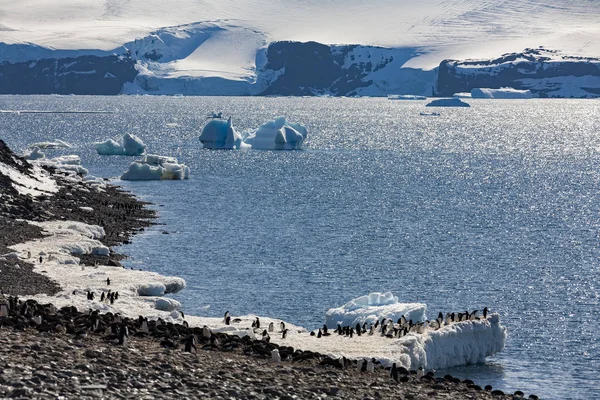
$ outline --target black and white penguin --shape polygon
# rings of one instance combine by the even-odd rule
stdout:
[[[268,326],[268,332],[273,332],[274,330],[274,323],[272,322],[270,322]]]
[[[282,339],[285,339],[287,335],[288,329],[284,329],[282,332]]]
[[[204,338],[209,339],[212,335],[212,334],[209,328],[205,325],[204,325],[202,329],[202,334]]]
[[[361,362],[360,371],[363,372],[367,372],[367,364],[368,364],[367,360],[364,360],[364,358]]]
[[[322,329],[323,335],[324,336],[330,336],[330,333],[328,333],[328,329],[326,325],[324,324]]]
[[[320,328],[318,331],[317,338],[321,338],[322,336],[322,331]]]
[[[285,324],[282,320],[280,323],[280,331],[282,331],[282,332],[286,329]]]
[[[488,307],[484,307],[483,312],[483,318],[486,319],[487,319],[487,316],[489,311]]]
[[[224,315],[223,322],[226,322],[228,317],[230,316],[230,312],[228,311],[226,311]]]
[[[361,327],[359,323],[357,323],[355,328],[356,330],[357,335],[360,336],[361,336]]]
[[[270,336],[267,331],[268,330],[263,330],[262,336],[262,340],[266,342],[267,343],[271,342],[270,341]]]
[[[339,335],[343,335],[344,334],[344,330],[341,325],[341,324],[338,323],[336,331],[337,331]]]
[[[119,330],[119,339],[118,344],[121,345],[126,345],[127,341],[129,337],[129,331],[127,326],[122,324]]]
[[[394,381],[398,382],[398,372],[396,363],[393,363],[391,369],[390,376]]]
[[[184,351],[187,352],[197,352],[197,350],[195,342],[195,337],[194,335],[190,335],[187,339],[185,344],[185,348]]]
[[[225,323],[226,325],[230,325],[231,321],[231,317],[228,315],[225,319]]]
[[[101,294],[100,301],[103,302],[105,301],[105,294],[103,291]]]
[[[106,282],[107,286],[110,286],[111,280],[110,282],[110,278],[107,277]]]

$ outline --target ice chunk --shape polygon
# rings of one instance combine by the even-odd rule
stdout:
[[[199,138],[202,143],[204,148],[213,149],[239,149],[242,145],[242,137],[235,129],[232,124],[232,118],[230,117],[227,121],[220,119],[214,119],[207,123],[201,133]]]
[[[34,143],[30,144],[29,148],[39,147],[37,148],[44,149],[49,149],[68,148],[72,148],[73,146],[67,142],[58,139],[52,142],[46,141]]]
[[[28,160],[36,160],[45,158],[45,154],[41,151],[39,147],[35,146],[31,149],[31,151],[24,154],[24,158]]]
[[[469,107],[471,106],[467,103],[458,98],[441,98],[443,99],[438,99],[434,100],[427,104],[426,105],[426,106],[431,107]]]
[[[474,98],[499,99],[532,99],[532,92],[529,90],[519,90],[511,88],[506,87],[498,89],[484,88],[473,88],[471,91],[471,97]]]
[[[166,286],[161,283],[148,283],[146,284],[142,284],[138,287],[137,294],[140,296],[163,296],[166,290]]]
[[[426,96],[412,95],[403,95],[393,94],[389,94],[388,97],[389,100],[426,100]]]
[[[266,150],[288,150],[301,149],[303,141],[306,139],[308,133],[305,127],[296,123],[288,123],[284,117],[279,117],[262,125],[257,131],[249,136],[244,142],[251,145],[253,149]]]
[[[164,311],[171,312],[169,311],[179,310],[181,307],[181,303],[173,299],[167,298],[160,298],[155,301],[155,308],[159,310]]]
[[[344,326],[353,326],[365,323],[371,324],[383,318],[392,319],[395,323],[403,314],[408,320],[412,319],[414,323],[425,320],[426,305],[421,303],[400,303],[397,297],[389,292],[383,293],[375,292],[352,300],[340,307],[329,309],[326,314],[326,325],[331,328],[336,328],[338,323]]]
[[[146,147],[140,138],[132,134],[126,133],[122,138],[120,143],[112,139],[109,139],[103,142],[95,142],[94,146],[99,155],[120,155],[135,156],[143,154]]]
[[[189,167],[183,164],[179,164],[176,158],[149,154],[145,156],[142,160],[138,160],[131,163],[128,170],[121,176],[121,180],[180,180],[189,178]]]

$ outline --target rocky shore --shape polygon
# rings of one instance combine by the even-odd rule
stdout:
[[[40,262],[35,254],[28,260],[0,256],[0,344],[0,398],[149,398],[307,399],[335,397],[351,399],[397,398],[402,399],[497,399],[528,398],[520,393],[508,394],[448,376],[425,375],[418,378],[416,373],[399,368],[392,380],[390,369],[377,366],[373,372],[360,372],[355,362],[338,360],[320,354],[278,345],[265,341],[221,333],[208,333],[199,327],[129,318],[66,307],[59,309],[50,304],[39,304],[33,300],[23,301],[15,297],[42,293],[52,295],[60,290],[58,284],[33,270],[33,265]],[[25,223],[22,219],[35,221],[68,220],[103,226],[106,232],[102,242],[108,246],[126,243],[134,233],[151,224],[155,213],[131,195],[113,186],[105,186],[102,191],[92,190],[91,185],[82,181],[77,182],[55,174],[59,189],[55,194],[32,201],[15,190],[7,177],[0,172],[0,195],[3,201],[0,212],[0,254],[10,254],[9,246],[42,237],[41,228]],[[111,251],[108,256],[88,255],[81,258],[82,263],[120,266],[122,256]],[[31,169],[25,160],[16,157],[0,140],[0,163],[10,163],[26,172]],[[275,349],[280,357],[272,356]]]

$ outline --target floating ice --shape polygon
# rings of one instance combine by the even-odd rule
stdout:
[[[288,123],[284,117],[280,117],[270,121],[259,127],[257,131],[246,138],[245,142],[251,145],[253,149],[266,150],[291,150],[300,149],[307,136],[307,131],[305,127],[296,123]]]
[[[227,121],[219,118],[209,121],[203,129],[199,138],[202,143],[204,148],[213,149],[237,149],[241,148],[243,143],[241,135],[236,131],[232,124],[232,119],[230,116]]]
[[[183,164],[179,164],[176,158],[149,154],[145,156],[142,160],[138,160],[131,163],[128,170],[121,177],[122,180],[180,180],[189,178],[189,167]]]
[[[434,100],[427,104],[426,105],[426,106],[431,107],[469,107],[471,106],[467,103],[463,101],[458,98],[454,97],[455,98],[446,98],[438,99]]]
[[[387,96],[388,100],[424,100],[428,99],[424,96],[414,95],[404,95],[394,94],[390,94]]]
[[[71,148],[74,146],[69,143],[61,140],[56,139],[56,140],[52,142],[46,141],[34,143],[33,143],[28,146],[32,149],[35,147],[37,147],[41,149],[50,149],[67,148]]]
[[[36,160],[45,158],[45,154],[41,151],[39,147],[35,146],[33,147],[32,147],[30,152],[27,152],[23,155],[25,159],[30,160]]]
[[[484,88],[473,88],[471,91],[471,97],[474,98],[499,99],[532,99],[532,92],[529,90],[519,90],[511,88],[506,87],[498,89]]]
[[[392,319],[395,323],[403,314],[407,320],[412,319],[415,323],[425,320],[426,305],[419,303],[400,303],[397,297],[390,292],[382,293],[375,292],[352,300],[340,307],[332,308],[327,311],[325,324],[330,328],[336,328],[337,324],[354,327],[357,323],[361,325],[366,322],[368,324],[372,324],[383,318]]]
[[[99,155],[120,155],[135,156],[143,154],[146,147],[140,138],[132,134],[127,133],[122,137],[121,144],[111,138],[103,142],[95,142],[94,146]]]

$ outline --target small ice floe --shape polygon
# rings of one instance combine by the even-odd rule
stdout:
[[[409,95],[390,94],[387,96],[388,100],[425,100],[428,99],[424,96],[414,95]]]
[[[173,157],[162,156],[147,154],[142,160],[138,160],[131,163],[127,171],[121,177],[122,180],[176,180],[189,179],[189,175],[190,169],[186,165],[178,163],[177,159]]]
[[[181,303],[173,299],[160,297],[162,298],[160,298],[156,299],[155,304],[155,308],[158,310],[170,312],[175,310],[179,310],[181,307]]]
[[[434,100],[427,104],[425,105],[428,107],[469,107],[471,106],[467,103],[458,98],[441,98],[443,99],[438,99]]]
[[[250,144],[252,149],[265,150],[294,150],[301,149],[303,142],[307,136],[307,129],[302,125],[295,123],[288,122],[285,117],[279,117],[274,120],[269,121],[262,125],[253,133],[245,139],[245,143]]]
[[[35,146],[30,149],[32,150],[23,154],[23,157],[28,160],[36,160],[45,158],[45,153],[41,151],[39,147]]]
[[[243,143],[241,135],[236,131],[232,124],[232,119],[230,116],[226,121],[220,118],[221,113],[206,124],[201,133],[199,139],[202,143],[203,147],[209,149],[240,149]]]
[[[40,149],[54,149],[67,148],[71,148],[74,146],[73,145],[67,142],[60,140],[57,139],[53,141],[46,141],[33,143],[29,145],[29,148],[34,149],[32,148],[37,147]]]
[[[95,142],[94,146],[99,155],[120,155],[133,156],[142,155],[145,151],[146,147],[140,138],[132,134],[126,133],[122,138],[120,143],[112,139],[109,139],[103,142]]]

